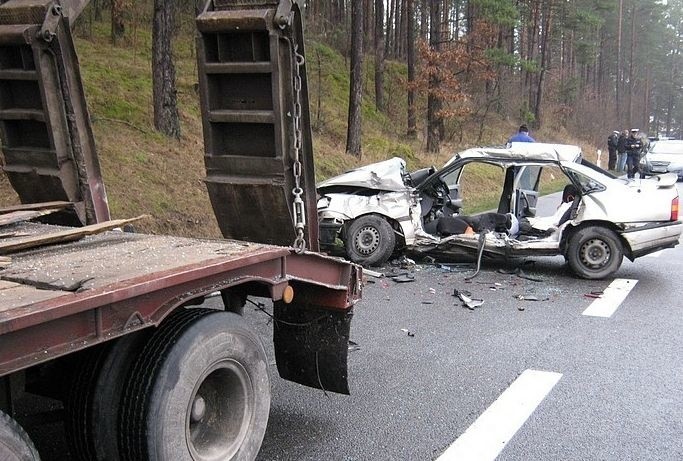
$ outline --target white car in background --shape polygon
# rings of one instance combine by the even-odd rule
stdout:
[[[400,250],[447,256],[455,260],[482,256],[507,258],[563,255],[574,272],[581,277],[591,279],[605,278],[618,270],[624,257],[632,260],[659,250],[677,245],[683,226],[679,218],[679,200],[675,174],[666,174],[636,181],[616,177],[585,160],[578,146],[535,143],[517,143],[509,147],[474,148],[455,154],[439,172],[432,167],[407,174],[404,160],[396,158],[362,167],[320,183],[318,209],[322,249],[334,249],[342,241],[347,258],[362,265],[380,265]],[[476,182],[476,171],[484,166],[500,171],[500,196],[495,213],[467,215],[462,212],[467,200],[466,179]],[[551,223],[535,216],[542,178],[553,180],[555,185],[570,184],[577,192],[562,222]],[[442,232],[444,225],[460,219],[472,224],[475,232],[450,234]],[[485,218],[501,218],[495,228],[476,227]]]
[[[683,180],[683,140],[657,140],[650,145],[648,150],[641,160],[641,169],[644,174],[649,175],[668,173],[675,173],[678,177],[679,181]]]

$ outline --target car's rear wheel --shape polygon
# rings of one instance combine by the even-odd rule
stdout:
[[[389,223],[384,219],[375,215],[367,215],[358,218],[351,222],[346,232],[345,245],[346,251],[349,258],[353,262],[367,266],[378,265],[387,261],[391,256],[394,251],[396,243],[396,237],[393,229]]]
[[[618,270],[623,260],[623,248],[618,236],[612,231],[606,228],[598,226],[592,226],[577,230],[570,238],[567,250],[566,258],[572,270],[580,277],[587,279],[602,279],[612,274]]]

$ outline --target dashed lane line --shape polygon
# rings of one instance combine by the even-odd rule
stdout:
[[[439,461],[493,461],[504,448],[561,378],[563,374],[552,372],[533,370],[525,370],[471,426],[436,460]]]
[[[615,279],[604,291],[601,297],[595,300],[582,314],[586,316],[601,317],[607,318],[611,317],[635,286],[638,280],[630,279]]]

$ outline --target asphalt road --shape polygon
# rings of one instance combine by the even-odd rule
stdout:
[[[513,270],[517,265],[488,266],[472,281],[465,280],[470,272],[449,272],[435,266],[417,265],[414,282],[399,284],[387,279],[370,279],[361,302],[355,309],[351,338],[359,346],[349,353],[350,397],[307,388],[278,379],[272,352],[272,325],[268,316],[255,309],[247,309],[246,317],[262,335],[271,358],[272,404],[269,425],[258,460],[429,460],[436,459],[478,419],[525,370],[538,370],[562,374],[557,382],[516,432],[506,440],[498,460],[683,460],[683,370],[682,359],[683,305],[679,274],[683,272],[683,246],[632,263],[626,260],[615,277],[638,282],[611,317],[604,318],[581,315],[595,299],[585,295],[604,291],[613,280],[589,281],[576,279],[565,266],[563,258],[538,258],[533,265],[524,266],[524,273],[540,282],[501,272]],[[47,461],[69,460],[59,436],[59,422],[29,421],[29,428]],[[469,311],[451,294],[457,288],[485,301],[481,307]],[[536,301],[520,300],[519,295],[540,299]]]

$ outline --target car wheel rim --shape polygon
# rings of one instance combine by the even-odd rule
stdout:
[[[583,265],[588,268],[593,269],[598,269],[604,267],[610,260],[611,253],[609,245],[604,241],[600,239],[590,239],[583,244],[580,250],[580,258]]]
[[[252,416],[254,404],[253,399],[253,388],[247,371],[238,363],[232,360],[225,360],[217,363],[206,372],[196,387],[188,406],[186,421],[186,439],[192,459],[196,461],[210,461],[232,459],[239,449],[248,434],[249,422]]]
[[[355,248],[359,253],[367,256],[373,253],[379,247],[380,241],[380,235],[378,229],[372,226],[366,226],[357,233],[355,240]]]

